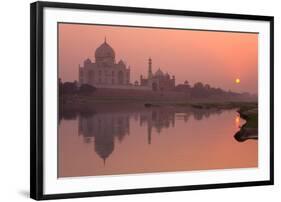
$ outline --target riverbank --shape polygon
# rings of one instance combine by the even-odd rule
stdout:
[[[169,105],[185,107],[191,107],[200,109],[219,108],[223,109],[224,108],[228,108],[226,109],[233,108],[247,107],[249,106],[256,105],[257,101],[247,100],[242,100],[217,98],[213,97],[203,98],[184,98],[178,99],[174,96],[170,96],[168,100],[166,97],[144,97],[146,96],[141,97],[115,96],[99,96],[85,95],[68,94],[59,96],[59,103],[65,106],[69,105],[73,107],[77,106],[84,107],[90,106],[99,103],[131,103],[146,104],[150,104],[156,106],[165,106]]]
[[[248,107],[244,107],[246,106],[239,108],[238,112],[241,118],[242,118],[247,121],[246,122],[241,128],[234,136],[237,141],[242,142],[249,139],[258,139],[258,108]]]
[[[149,108],[159,108],[159,110],[164,108],[177,109],[195,110],[199,112],[208,111],[217,111],[233,109],[237,109],[239,114],[246,122],[234,136],[236,140],[240,142],[244,141],[248,139],[258,139],[258,106],[257,102],[236,101],[222,100],[199,99],[173,100],[168,100],[164,99],[160,100],[144,99],[136,99],[125,97],[116,98],[104,97],[81,96],[73,95],[65,95],[60,97],[59,104],[59,108],[60,114],[64,114],[66,116],[74,116],[77,112],[85,114],[93,113],[97,113],[101,109],[105,109],[109,112],[115,110],[130,111],[132,107],[133,109],[146,110],[152,110]]]

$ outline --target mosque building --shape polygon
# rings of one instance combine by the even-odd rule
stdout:
[[[152,70],[152,60],[153,59],[149,58],[148,63],[148,73],[147,78],[144,78],[142,74],[140,77],[140,85],[143,86],[148,86],[154,91],[166,91],[173,90],[175,87],[175,76],[172,76],[172,77],[167,73],[163,73],[161,69],[159,68],[153,75]]]

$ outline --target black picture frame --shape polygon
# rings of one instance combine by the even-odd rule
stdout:
[[[182,191],[191,190],[236,187],[270,185],[274,185],[274,85],[274,17],[272,16],[246,15],[225,13],[203,12],[147,8],[126,7],[97,5],[51,2],[36,2],[31,4],[30,9],[30,46],[31,50],[30,55],[31,68],[30,75],[30,94],[30,150],[30,197],[37,200],[56,199],[99,196],[131,194],[161,192]],[[264,181],[256,181],[233,183],[210,184],[182,186],[146,188],[140,189],[118,190],[106,191],[74,193],[45,195],[43,192],[43,168],[44,164],[43,157],[43,130],[44,126],[43,121],[43,106],[44,102],[43,91],[43,40],[43,24],[44,20],[43,9],[47,7],[52,8],[89,10],[112,11],[117,11],[135,13],[157,14],[184,16],[206,17],[215,18],[235,19],[259,21],[266,21],[270,23],[270,90],[270,99],[270,128],[270,180]]]

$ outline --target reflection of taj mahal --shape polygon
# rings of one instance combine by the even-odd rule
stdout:
[[[114,148],[114,140],[115,136],[121,142],[124,136],[129,134],[129,114],[123,113],[103,113],[101,114],[96,114],[92,116],[86,117],[79,117],[79,135],[81,134],[85,137],[85,142],[90,142],[92,137],[94,138],[95,148],[96,153],[105,161],[108,156],[113,152]]]
[[[123,60],[121,60],[116,64],[115,57],[115,52],[111,46],[107,43],[106,38],[104,42],[96,49],[95,54],[95,62],[93,62],[88,58],[84,61],[83,66],[79,66],[79,85],[88,84],[94,86],[98,88],[108,88],[125,89],[148,90],[152,90],[156,91],[161,90],[172,90],[175,86],[175,76],[169,77],[171,76],[167,73],[164,74],[159,68],[153,75],[152,70],[152,61],[149,57],[148,66],[148,74],[146,79],[141,74],[140,78],[140,82],[135,81],[133,85],[130,81],[130,66],[127,66]]]
[[[82,117],[84,116],[79,116],[79,135],[83,135],[85,143],[89,143],[93,142],[95,146],[95,151],[100,158],[105,162],[107,158],[111,155],[115,148],[116,138],[119,142],[123,141],[124,137],[130,134],[130,120],[134,115],[137,120],[133,120],[139,123],[141,127],[147,127],[147,136],[148,144],[151,144],[152,134],[153,127],[157,133],[161,133],[162,129],[166,129],[170,127],[174,127],[175,123],[175,112],[171,111],[163,111],[160,109],[156,109],[152,111],[147,111],[139,113],[131,112],[100,113],[96,113],[90,116]]]
[[[84,111],[64,111],[60,114],[59,119],[70,120],[74,120],[78,118],[78,133],[86,144],[93,143],[96,154],[105,162],[108,157],[112,154],[116,146],[117,141],[120,143],[133,133],[131,133],[133,128],[139,128],[139,134],[144,134],[147,138],[147,144],[151,145],[154,141],[153,139],[155,135],[159,135],[167,129],[175,127],[176,121],[179,123],[179,121],[188,122],[190,118],[199,121],[212,115],[215,114],[219,115],[222,111],[215,108],[207,109],[185,108],[161,107],[157,107],[147,108],[143,106],[132,104],[122,105],[124,104],[97,104],[93,105],[92,110],[86,112]]]
[[[116,111],[114,112],[104,112],[106,106],[99,106],[98,108],[103,110],[100,112],[96,112],[90,115],[84,116],[81,114],[78,120],[79,133],[84,139],[85,143],[94,143],[95,153],[105,162],[108,157],[112,154],[115,148],[116,140],[117,140],[121,143],[125,138],[125,137],[130,135],[130,125],[139,124],[140,127],[146,129],[145,135],[147,136],[147,143],[152,144],[153,135],[160,134],[165,130],[175,127],[176,119],[186,122],[188,121],[191,115],[193,115],[193,119],[198,120],[209,117],[212,114],[220,114],[222,111],[215,109],[204,110],[198,109],[185,109],[185,111],[180,110],[180,113],[176,110],[172,108],[161,108],[145,109],[140,112],[134,110],[125,112]],[[119,109],[123,107],[118,105],[114,107]]]

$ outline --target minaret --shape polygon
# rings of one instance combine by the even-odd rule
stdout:
[[[147,132],[148,130],[148,144],[151,144],[151,138],[152,132],[152,128],[151,124],[148,123]],[[151,120],[150,119],[150,121],[151,121]]]
[[[150,57],[148,60],[148,79],[151,79],[152,77],[152,60]]]
[[[84,80],[83,75],[84,77],[83,72],[83,70],[81,66],[80,65],[79,63],[78,70],[78,76],[79,86],[81,86],[82,85],[84,81],[82,80]]]

